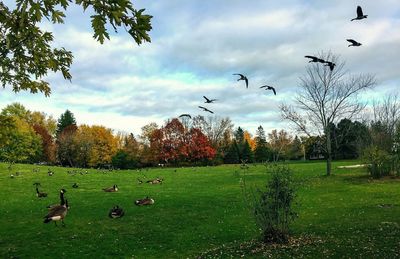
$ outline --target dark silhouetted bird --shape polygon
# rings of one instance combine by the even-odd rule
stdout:
[[[206,100],[205,103],[214,103],[212,102],[217,101],[217,99],[209,99],[205,96],[202,97]]]
[[[112,218],[119,218],[123,216],[124,214],[124,210],[117,205],[113,207],[109,212],[109,217]]]
[[[214,112],[204,107],[200,106],[198,106],[199,108],[205,110],[203,111],[209,112],[213,114]]]
[[[363,45],[362,44],[352,39],[348,39],[346,40],[352,44],[348,45],[348,47],[353,46],[357,46],[355,47],[359,46]]]
[[[266,85],[259,87],[261,88],[265,88],[265,90],[272,90],[274,94],[275,95],[276,95],[276,91],[274,87]]]
[[[359,20],[367,18],[368,15],[364,15],[361,7],[359,6],[357,6],[357,17],[352,19],[351,20],[351,21],[355,20]]]
[[[237,74],[239,73],[235,74],[232,75],[238,75],[241,77],[236,81],[244,80],[246,84],[246,88],[248,88],[248,78],[242,74]]]
[[[310,58],[311,60],[310,59],[309,63],[314,62],[326,63],[325,62],[323,59],[318,58],[314,56],[310,56],[308,55],[304,57],[306,58]]]
[[[72,186],[72,188],[78,188],[79,187],[77,183],[74,183]]]
[[[190,118],[191,119],[192,118],[190,114],[181,114],[179,117],[179,118],[186,117]]]
[[[334,67],[335,69],[336,64],[332,62],[328,61],[324,62],[326,63],[325,66],[329,66],[330,70],[333,71]]]

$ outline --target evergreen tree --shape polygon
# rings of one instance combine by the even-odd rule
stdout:
[[[269,160],[270,152],[267,145],[266,137],[265,132],[262,126],[259,126],[256,133],[256,148],[254,154],[256,163],[257,162],[263,162]]]
[[[247,140],[246,140],[243,145],[242,154],[241,160],[242,159],[248,163],[253,163],[254,161],[254,154],[252,150],[251,149],[250,145]]]
[[[292,160],[298,160],[302,158],[303,156],[303,148],[302,143],[299,137],[297,136],[296,135],[292,142],[290,146],[289,155],[289,157],[288,158]]]
[[[234,135],[236,140],[238,144],[243,144],[244,140],[244,132],[242,128],[241,127],[237,127],[239,128],[235,131]]]
[[[58,120],[56,133],[57,137],[60,135],[60,134],[67,126],[74,125],[76,126],[76,121],[74,116],[72,112],[68,110],[66,110],[65,113],[62,114]]]
[[[239,163],[240,160],[239,155],[238,149],[238,145],[235,139],[230,145],[225,155],[224,159],[224,163],[229,164],[235,164]]]

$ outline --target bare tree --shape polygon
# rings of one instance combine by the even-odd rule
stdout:
[[[394,94],[395,95],[390,95],[382,101],[374,101],[373,105],[371,127],[371,132],[372,136],[373,144],[386,151],[391,152],[393,148],[395,139],[396,131],[398,126],[400,122],[400,104],[399,100],[398,95]]]
[[[233,124],[229,117],[224,118],[216,116],[208,116],[206,117],[199,115],[192,119],[192,128],[198,128],[207,136],[211,143],[214,148],[218,148],[223,140],[224,138],[224,134],[226,131],[231,132],[233,127]]]
[[[294,123],[298,131],[306,134],[309,136],[314,135],[325,136],[325,143],[324,148],[326,153],[327,169],[327,175],[330,175],[331,171],[332,154],[330,125],[344,118],[350,119],[361,111],[365,106],[357,98],[360,92],[373,87],[376,83],[374,76],[368,74],[352,75],[344,69],[345,63],[339,60],[339,57],[331,53],[321,53],[320,58],[337,64],[333,69],[321,63],[314,63],[308,66],[305,75],[301,77],[300,92],[295,96],[295,105],[282,104],[280,108],[282,117]]]

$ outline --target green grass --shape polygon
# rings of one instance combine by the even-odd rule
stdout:
[[[237,257],[243,254],[254,257],[272,256],[277,257],[303,257],[316,258],[325,257],[396,258],[400,254],[400,179],[371,180],[366,174],[365,169],[336,169],[338,165],[354,164],[354,161],[334,162],[333,176],[325,177],[325,166],[324,162],[300,163],[290,163],[299,184],[297,210],[300,216],[293,225],[293,236],[300,238],[306,236],[317,241],[298,246],[267,248],[253,253],[250,246],[240,248],[239,244],[255,239],[259,235],[253,219],[244,203],[240,185],[241,171],[239,165],[227,165],[215,167],[183,168],[163,168],[138,171],[116,171],[104,174],[91,169],[87,175],[69,175],[66,168],[50,167],[56,174],[51,177],[47,176],[47,166],[41,166],[39,174],[31,171],[38,166],[26,165],[15,165],[12,172],[19,171],[23,174],[11,179],[6,164],[0,164],[0,258],[57,258],[113,257],[138,258],[192,258],[201,255],[205,257]],[[46,206],[59,202],[58,193],[60,188],[68,189],[66,195],[71,207],[65,221],[66,227],[55,227],[53,223],[43,224],[43,217],[47,211]],[[250,166],[246,176],[247,185],[263,186],[268,178],[264,165]],[[124,208],[125,216],[119,219],[108,219],[108,211],[115,203]],[[160,176],[166,181],[161,185],[138,184],[136,178],[150,178]],[[134,206],[134,200],[148,196],[155,198],[155,205],[146,207]],[[49,194],[48,198],[40,199],[35,196],[34,182],[41,182],[41,190]],[[102,188],[118,184],[120,191],[116,193],[103,193]],[[378,204],[393,204],[388,208],[380,208]],[[70,188],[75,181],[80,185],[78,189]]]

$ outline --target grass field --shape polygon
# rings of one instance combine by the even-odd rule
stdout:
[[[294,163],[289,165],[295,173],[295,178],[299,183],[297,206],[299,217],[293,225],[293,235],[299,239],[299,245],[258,249],[251,241],[257,237],[258,233],[251,215],[244,203],[240,183],[243,173],[238,165],[226,165],[215,167],[181,168],[158,168],[140,172],[133,170],[104,173],[89,169],[89,174],[67,174],[68,168],[26,165],[14,165],[12,172],[19,171],[21,175],[11,178],[6,164],[0,164],[0,258],[95,258],[109,257],[126,258],[166,258],[223,257],[237,257],[245,254],[249,257],[297,257],[320,258],[325,257],[398,258],[400,253],[400,179],[371,180],[363,169],[337,169],[338,165],[354,164],[354,161],[334,162],[332,177],[324,177],[325,166],[324,162]],[[71,206],[65,221],[66,227],[55,227],[53,223],[43,224],[43,217],[47,212],[46,206],[59,202],[58,194],[61,187],[67,190],[66,196]],[[248,185],[262,186],[268,178],[263,165],[251,166],[245,175]],[[119,219],[108,219],[108,209],[117,204],[125,209],[125,216]],[[163,185],[138,184],[137,178],[150,178],[158,176],[165,179]],[[133,202],[148,195],[156,200],[154,206],[136,207]],[[41,182],[41,190],[49,194],[48,198],[37,199],[33,182]],[[101,189],[117,184],[120,190],[116,193],[105,193]],[[55,171],[54,177],[46,175],[48,167]],[[70,188],[75,181],[79,185],[78,189]],[[32,168],[40,168],[40,172],[34,173]],[[311,241],[302,243],[303,238]]]

